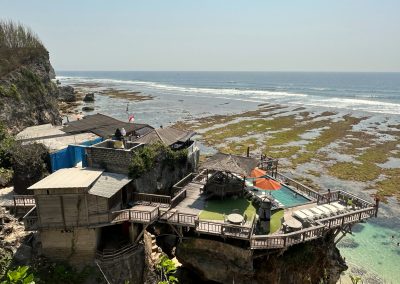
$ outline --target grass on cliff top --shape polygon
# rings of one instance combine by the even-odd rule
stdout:
[[[270,230],[269,234],[274,233],[280,229],[282,224],[281,225],[281,220],[284,216],[284,211],[285,210],[281,209],[276,211],[272,214],[270,221]]]
[[[231,214],[234,209],[238,209],[241,215],[247,214],[247,220],[249,221],[253,219],[255,215],[256,211],[254,207],[251,202],[244,198],[233,199],[233,198],[223,200],[211,200],[207,201],[204,210],[200,213],[199,218],[202,220],[207,220],[224,221],[224,214],[227,215]]]

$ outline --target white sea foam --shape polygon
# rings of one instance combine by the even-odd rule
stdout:
[[[85,83],[96,83],[105,87],[113,86],[121,88],[130,88],[134,89],[140,88],[149,91],[156,91],[176,95],[195,97],[211,97],[214,99],[232,99],[245,102],[262,103],[267,102],[286,103],[302,104],[317,107],[330,107],[378,113],[397,114],[400,112],[400,104],[380,101],[376,100],[371,100],[372,96],[361,96],[358,98],[346,98],[308,95],[308,94],[283,91],[274,91],[254,89],[218,88],[194,87],[179,86],[154,82],[134,80],[102,79],[96,79],[84,77],[60,76],[56,78],[65,83],[74,83],[78,82]],[[323,90],[323,88],[314,88],[319,89]]]

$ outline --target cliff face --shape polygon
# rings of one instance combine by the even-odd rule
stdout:
[[[254,284],[277,283],[318,283],[322,280],[326,283],[336,283],[340,276],[340,273],[347,268],[341,259],[339,251],[334,245],[333,241],[329,236],[324,240],[318,240],[294,246],[284,252],[280,251],[263,252],[257,251],[253,253],[250,250],[227,244],[222,242],[202,239],[191,239],[185,240],[178,245],[176,249],[176,256],[183,266],[197,273],[205,281],[214,281],[217,283],[250,283]]]
[[[6,47],[0,43],[0,61],[1,65],[0,72],[0,121],[4,123],[13,133],[17,132],[28,126],[47,123],[60,124],[61,120],[58,109],[57,100],[58,91],[56,85],[50,80],[54,75],[54,71],[50,63],[47,50],[43,47],[32,47],[28,48],[10,47]]]

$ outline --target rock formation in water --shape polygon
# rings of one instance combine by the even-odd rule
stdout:
[[[0,22],[0,121],[4,123],[11,131],[15,133],[28,126],[47,123],[57,124],[61,123],[57,102],[58,90],[55,83],[50,80],[56,76],[49,60],[49,53],[34,33],[21,25],[10,22]]]

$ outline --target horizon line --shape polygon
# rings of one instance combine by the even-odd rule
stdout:
[[[400,70],[396,71],[340,71],[318,70],[313,71],[307,70],[56,70],[55,68],[55,72],[113,72],[224,72],[228,73],[230,72],[235,73],[233,72],[254,73],[400,73]]]

